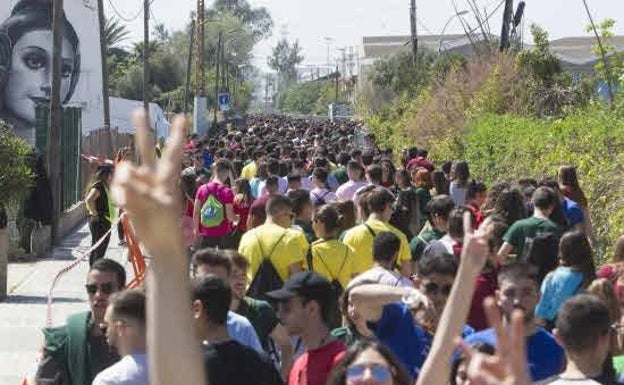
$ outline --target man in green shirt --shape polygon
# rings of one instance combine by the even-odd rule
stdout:
[[[419,235],[412,238],[409,245],[412,257],[412,261],[419,261],[426,247],[431,241],[440,239],[448,232],[448,221],[449,215],[455,206],[452,198],[447,195],[438,195],[427,203],[425,210],[428,221],[428,226],[426,225]]]
[[[235,250],[212,250],[212,252],[220,255],[220,258],[225,258],[231,266],[228,280],[232,293],[230,310],[246,318],[252,325],[264,350],[268,353],[272,360],[279,363],[283,377],[287,378],[293,359],[293,351],[287,331],[280,323],[274,310],[268,302],[254,299],[245,295],[248,286],[247,271],[249,267],[249,261]],[[199,272],[204,261],[194,257],[194,268]]]
[[[555,234],[558,238],[562,235],[563,229],[549,218],[559,201],[557,193],[549,187],[540,187],[533,192],[532,200],[534,207],[534,212],[532,217],[516,221],[509,229],[503,238],[504,242],[497,254],[500,262],[504,262],[511,253],[515,253],[518,257],[522,258],[527,242],[531,242],[535,238],[537,234],[551,233]]]

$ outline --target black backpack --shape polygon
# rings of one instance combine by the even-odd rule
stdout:
[[[326,204],[327,203],[324,198],[332,191],[327,190],[322,196],[318,197],[319,196],[314,196],[313,203],[314,207],[318,207]]]
[[[345,245],[345,254],[341,265],[335,277],[319,253],[318,252],[319,259],[329,273],[331,278],[330,283],[332,287],[334,296],[332,299],[336,305],[333,314],[332,320],[335,324],[330,326],[334,328],[339,327],[341,316],[340,311],[337,305],[340,298],[344,294],[344,289],[342,285],[338,279],[346,263],[348,250]],[[308,270],[314,271],[312,249],[312,245],[308,250],[306,258]]]
[[[558,256],[559,237],[555,234],[551,232],[546,232],[542,233],[538,233],[534,238],[525,238],[525,243],[520,260],[527,262],[537,267],[538,267],[538,277],[540,284],[548,273],[553,270],[559,265]]]
[[[263,300],[269,300],[265,293],[275,290],[280,289],[284,283],[273,264],[271,263],[270,259],[273,253],[286,234],[286,230],[279,239],[273,246],[270,253],[266,255],[263,250],[260,240],[256,237],[262,253],[262,261],[248,289],[247,295],[253,298]]]

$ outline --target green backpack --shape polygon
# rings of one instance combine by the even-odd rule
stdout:
[[[203,227],[207,228],[211,228],[219,226],[223,221],[225,217],[224,206],[216,197],[216,193],[218,189],[218,185],[217,187],[210,186],[213,188],[208,197],[204,203],[201,209],[201,216],[200,220]]]

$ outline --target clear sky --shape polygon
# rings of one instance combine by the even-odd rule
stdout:
[[[336,49],[347,46],[360,46],[362,36],[409,34],[409,0],[249,0],[253,6],[264,6],[268,8],[275,23],[272,37],[258,45],[254,52],[254,62],[263,67],[276,41],[284,35],[291,40],[298,39],[304,50],[305,63],[318,64],[327,62],[327,46],[325,37],[331,38],[330,54],[336,56]],[[552,39],[569,36],[587,36],[584,30],[588,22],[582,0],[526,0],[525,23],[524,31],[528,31],[528,26],[534,22],[549,30]],[[451,0],[417,0],[418,17],[420,21],[418,27],[420,34],[439,34],[444,25],[454,12]],[[152,5],[153,19],[164,23],[170,29],[181,29],[188,20],[190,12],[196,7],[196,0],[154,0]],[[620,22],[615,26],[617,34],[624,34],[624,0],[586,0],[596,22],[611,16]],[[140,12],[143,0],[104,0],[106,16],[114,14],[110,3],[126,18],[131,18]],[[143,37],[142,15],[128,25],[133,41]],[[499,34],[502,15],[502,6],[492,17],[489,22],[492,33]],[[502,0],[476,0],[479,5],[490,13],[499,5]],[[463,33],[459,21],[454,18],[445,33]],[[468,0],[455,0],[460,11],[469,9]],[[476,26],[475,18],[470,14],[463,16],[472,26]],[[208,6],[212,0],[205,0]],[[525,40],[530,38],[526,32]]]

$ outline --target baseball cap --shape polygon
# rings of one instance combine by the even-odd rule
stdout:
[[[266,296],[271,299],[278,301],[284,301],[295,296],[300,296],[307,299],[321,300],[325,300],[332,295],[332,287],[329,281],[324,277],[313,271],[304,271],[292,275],[284,284],[281,289],[276,290],[266,293]]]

